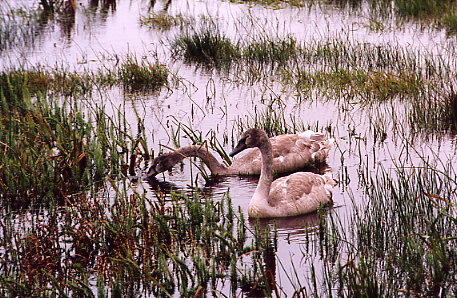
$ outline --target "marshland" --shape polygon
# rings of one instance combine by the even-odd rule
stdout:
[[[5,0],[0,6],[0,292],[2,296],[193,297],[377,297],[451,297],[457,295],[457,5],[454,0],[254,0],[250,1],[138,0],[67,1],[61,0]],[[332,188],[333,204],[320,207],[316,212],[294,217],[256,220],[248,217],[247,208],[258,182],[258,176],[213,176],[199,159],[189,158],[151,179],[145,178],[154,156],[191,144],[207,147],[220,162],[231,163],[228,155],[244,131],[251,127],[263,128],[269,136],[314,130],[336,140],[326,159],[337,185]],[[302,169],[319,173],[320,167]]]

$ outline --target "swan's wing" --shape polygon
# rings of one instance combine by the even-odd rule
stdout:
[[[280,216],[292,216],[314,212],[322,205],[331,202],[331,190],[324,176],[308,172],[298,172],[288,176],[279,178],[272,183],[270,191],[268,203],[272,208],[276,208]]]
[[[277,173],[282,173],[291,172],[302,169],[316,162],[323,162],[326,160],[331,144],[326,138],[325,135],[311,131],[307,131],[299,134],[288,134],[280,135],[270,138],[273,152],[273,170]],[[242,174],[246,175],[255,174],[260,174],[262,162],[260,152],[258,148],[251,148],[242,155],[235,158],[232,164],[231,168],[235,170],[237,174]]]
[[[235,158],[232,163],[233,164],[229,167],[237,173],[235,174],[247,175],[260,174],[261,170],[262,161],[260,151],[258,148],[250,148],[245,150],[244,154]]]
[[[293,160],[289,157],[286,156],[291,153],[292,148],[295,146],[295,142],[299,139],[299,135],[281,135],[270,138],[272,144],[273,154],[273,165],[274,171],[280,173],[294,170],[302,167],[293,166]],[[235,170],[237,174],[243,174],[247,175],[252,174],[260,174],[262,162],[260,151],[258,148],[246,149],[243,154],[235,158],[232,163],[231,168]]]

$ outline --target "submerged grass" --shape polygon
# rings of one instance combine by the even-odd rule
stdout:
[[[173,27],[178,26],[190,25],[193,21],[191,17],[186,17],[180,14],[174,16],[164,13],[151,13],[147,15],[140,18],[140,23],[144,26],[149,26],[156,29],[163,30],[169,30]]]
[[[119,84],[129,91],[157,91],[167,86],[168,82],[169,71],[167,67],[156,60],[152,62],[147,59],[138,60],[135,56],[128,55],[124,60],[117,58],[118,64],[112,66],[106,65],[95,70],[84,70],[80,72],[71,71],[63,67],[47,68],[39,66],[29,69],[19,68],[2,71],[3,81],[5,81],[7,77],[21,87],[12,87],[17,89],[26,88],[31,95],[50,93],[67,96],[72,96],[84,94],[90,94],[94,89],[109,88]]]

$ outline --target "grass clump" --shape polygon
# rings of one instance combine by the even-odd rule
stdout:
[[[226,37],[213,28],[203,28],[198,32],[196,31],[192,33],[187,32],[176,38],[173,43],[174,55],[181,55],[188,61],[217,66],[229,65],[234,60],[239,58],[241,54],[238,46],[234,44]]]
[[[348,70],[344,69],[339,69],[334,72],[318,72],[314,73],[300,72],[297,83],[297,88],[308,88],[311,86],[315,86],[338,90],[348,90],[360,96],[363,101],[362,103],[366,103],[374,101],[378,102],[383,100],[401,95],[416,95],[420,92],[419,87],[423,84],[413,75],[409,75],[405,74],[401,75],[386,71],[365,71],[361,69]]]
[[[457,34],[457,13],[453,14],[449,14],[443,18],[443,22],[447,30],[448,35],[449,34],[453,34],[453,35]]]
[[[395,8],[398,15],[403,16],[422,18],[439,17],[443,15],[448,12],[452,5],[456,1],[450,0],[394,0]]]
[[[188,25],[192,22],[190,18],[187,18],[180,14],[173,16],[163,13],[151,13],[146,16],[142,16],[140,19],[140,23],[145,26],[148,26],[156,29],[163,30],[168,30],[175,26],[179,26]]]
[[[249,61],[251,60],[266,63],[284,63],[297,56],[299,49],[294,38],[290,36],[280,40],[270,40],[266,38],[258,42],[254,42],[246,46],[243,50],[243,58]]]
[[[136,58],[128,57],[126,61],[121,64],[119,71],[119,80],[125,88],[132,91],[143,90],[156,91],[167,84],[168,78],[168,69],[163,65],[157,62],[154,64],[148,61],[142,61],[139,63]]]

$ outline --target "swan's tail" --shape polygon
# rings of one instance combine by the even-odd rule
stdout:
[[[299,136],[310,143],[313,152],[311,157],[316,161],[321,162],[325,162],[329,151],[332,147],[335,140],[334,138],[327,138],[324,134],[312,131],[313,130],[307,130],[307,131],[300,133]]]
[[[325,181],[324,188],[327,193],[330,197],[332,197],[333,189],[337,184],[337,182],[334,178],[333,180],[333,174],[331,168],[329,168],[331,167],[327,168],[322,176]]]

